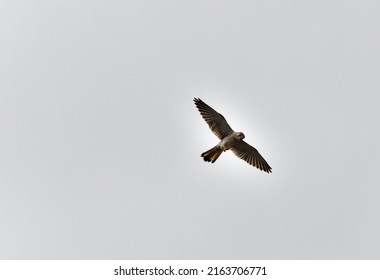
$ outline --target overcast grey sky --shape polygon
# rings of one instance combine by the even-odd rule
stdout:
[[[380,258],[380,128],[380,51],[380,2],[376,1],[113,1],[6,1],[0,4],[0,259],[363,259]],[[233,129],[244,132],[247,142],[255,146],[273,168],[273,174],[262,173],[227,151],[214,164],[205,163],[199,155],[217,143],[218,139],[210,131],[193,104],[192,98],[197,96],[224,115]]]

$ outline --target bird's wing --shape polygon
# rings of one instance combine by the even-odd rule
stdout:
[[[210,128],[219,139],[223,139],[226,136],[234,132],[230,126],[228,124],[225,118],[219,113],[205,103],[200,99],[198,98],[194,98],[194,102],[204,120],[206,121]]]
[[[270,173],[272,172],[270,167],[269,165],[256,149],[244,141],[242,139],[241,141],[237,141],[236,143],[231,149],[235,155],[244,160],[251,165],[252,165],[263,171]]]

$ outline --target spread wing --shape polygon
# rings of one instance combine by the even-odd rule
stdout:
[[[256,149],[244,141],[242,140],[237,142],[236,143],[231,149],[234,153],[236,155],[240,158],[244,160],[251,165],[252,165],[263,171],[270,173],[272,172],[271,169],[272,169],[269,165]]]
[[[234,132],[232,129],[228,124],[225,118],[219,113],[202,101],[202,100],[198,98],[194,98],[194,102],[204,120],[206,121],[210,128],[219,139],[222,139],[226,136]]]

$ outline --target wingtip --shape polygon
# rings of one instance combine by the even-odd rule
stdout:
[[[193,99],[194,103],[197,103],[201,101],[201,99],[199,98],[194,97]]]

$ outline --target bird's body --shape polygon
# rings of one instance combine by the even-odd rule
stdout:
[[[244,134],[240,132],[233,132],[222,139],[218,145],[225,151],[229,150],[230,149],[236,145],[239,141],[245,138]]]
[[[200,99],[194,98],[194,102],[199,111],[204,119],[208,124],[210,128],[221,141],[213,148],[201,154],[201,156],[205,161],[214,163],[222,153],[230,149],[240,158],[259,169],[269,173],[271,172],[271,168],[269,165],[256,149],[248,144],[244,141],[245,135],[241,132],[235,132],[228,124],[224,117],[209,106]]]
[[[232,148],[237,144],[240,139],[242,139],[240,135],[245,135],[240,132],[234,132],[224,137],[216,146],[209,150],[203,153],[202,153],[201,157],[203,157],[205,161],[211,162],[214,163],[221,153],[226,151]]]

